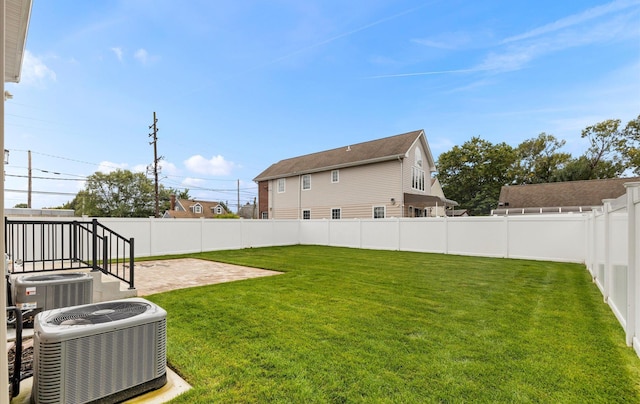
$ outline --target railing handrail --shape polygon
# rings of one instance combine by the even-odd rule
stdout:
[[[52,220],[10,219],[5,216],[5,251],[12,256],[14,264],[11,268],[11,272],[39,272],[66,269],[82,269],[87,268],[100,271],[128,283],[130,289],[134,289],[134,242],[133,238],[128,239],[100,223],[96,219],[86,220]],[[15,264],[18,259],[23,263],[22,271],[15,271]],[[31,268],[27,270],[24,263],[30,264]],[[127,263],[129,267],[128,274],[126,271]]]

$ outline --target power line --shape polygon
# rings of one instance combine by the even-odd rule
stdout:
[[[78,194],[76,193],[61,192],[47,191],[31,191],[31,192],[35,194],[56,195],[68,195],[75,196]],[[25,190],[5,189],[5,192],[16,193],[29,193],[29,190]]]
[[[24,178],[41,179],[51,180],[70,181],[85,181],[85,179],[71,178],[48,177],[32,176],[25,175],[9,174],[5,174],[5,176],[10,177]]]

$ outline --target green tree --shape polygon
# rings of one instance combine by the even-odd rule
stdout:
[[[610,119],[587,127],[582,132],[581,137],[588,139],[590,145],[584,155],[587,163],[586,172],[588,178],[578,178],[581,179],[594,179],[611,178],[619,176],[625,171],[626,167],[623,157],[620,152],[624,146],[624,136],[620,130],[620,125],[621,121],[618,119]]]
[[[502,186],[513,182],[515,178],[515,167],[518,161],[518,154],[515,149],[503,142],[495,145],[478,137],[474,137],[469,141],[465,142],[462,146],[454,146],[453,149],[440,155],[437,162],[438,172],[438,178],[447,197],[458,202],[461,208],[468,209],[472,215],[487,215],[497,204],[500,192]]]
[[[26,208],[28,207],[27,203],[19,203],[15,205],[14,208]]]
[[[86,197],[85,203],[89,204],[89,214],[93,216],[116,217],[144,217],[153,216],[155,212],[155,196],[153,182],[142,173],[134,173],[128,170],[117,170],[107,174],[97,172],[88,177],[85,187]],[[77,211],[77,204],[81,201],[76,200],[75,210]]]
[[[552,182],[558,176],[558,172],[571,160],[571,154],[558,151],[567,143],[563,140],[559,140],[552,135],[549,135],[543,132],[536,138],[526,140],[519,145],[516,150],[519,161],[514,173],[516,177],[515,183],[520,184],[532,184]]]
[[[638,117],[628,122],[623,132],[624,138],[621,147],[621,151],[627,163],[627,168],[631,170],[636,175],[640,175],[640,114]]]
[[[85,190],[81,190],[75,195],[74,199],[64,204],[59,208],[64,209],[73,209],[76,216],[101,216],[101,213],[98,209],[96,205],[96,199],[94,195]]]

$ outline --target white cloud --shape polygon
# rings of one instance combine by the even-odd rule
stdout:
[[[39,58],[35,56],[26,49],[24,56],[22,68],[21,81],[26,84],[43,85],[47,80],[56,81],[56,73],[52,70]]]
[[[130,170],[135,173],[146,173],[148,165],[142,164],[138,164],[134,166],[133,165]]]
[[[184,162],[185,166],[191,171],[200,174],[219,176],[229,175],[234,165],[233,163],[225,160],[223,156],[219,155],[215,156],[208,160],[200,155],[194,155]]]
[[[593,19],[634,6],[639,4],[637,0],[620,0],[588,9],[580,13],[574,14],[558,20],[554,22],[534,29],[527,32],[504,39],[502,43],[507,43],[535,37],[560,30],[587,22]]]
[[[97,171],[101,172],[104,174],[108,174],[115,171],[119,169],[124,170],[128,169],[128,164],[126,163],[115,163],[107,161],[101,161],[97,170]]]
[[[145,64],[149,61],[149,56],[148,52],[144,49],[140,48],[142,49],[138,49],[135,53],[134,56],[140,63]]]
[[[413,39],[412,42],[429,47],[441,49],[449,49],[449,50],[462,48],[471,44],[473,37],[469,33],[461,32],[453,32],[449,33],[445,33],[429,38]]]
[[[111,51],[113,51],[119,61],[122,62],[123,60],[123,52],[121,48],[119,47],[113,47],[112,46]]]
[[[562,51],[566,49],[586,46],[620,40],[633,39],[640,37],[640,29],[634,17],[627,14],[621,14],[586,24],[580,24],[604,14],[603,12],[591,12],[587,11],[579,15],[568,17],[550,25],[541,27],[524,34],[508,38],[502,42],[508,44],[504,50],[490,53],[476,69],[481,70],[500,72],[518,70],[527,66],[531,61],[551,53]],[[610,7],[606,9],[616,10],[618,8]]]
[[[167,175],[175,175],[179,173],[179,171],[176,166],[176,165],[172,163],[167,161],[161,160],[159,164],[162,174]]]
[[[202,179],[187,177],[182,181],[182,185],[185,186],[200,187],[206,182]]]

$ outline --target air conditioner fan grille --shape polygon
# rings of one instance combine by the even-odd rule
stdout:
[[[83,325],[103,323],[126,319],[145,313],[151,307],[148,303],[134,302],[106,302],[76,307],[78,308],[70,308],[65,310],[51,319],[47,319],[47,323],[55,325]]]

